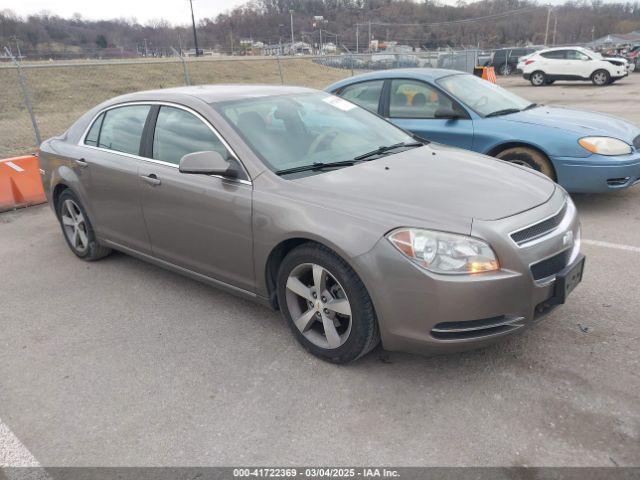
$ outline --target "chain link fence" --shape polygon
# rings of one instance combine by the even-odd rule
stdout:
[[[490,53],[473,50],[461,50],[446,52],[431,52],[388,54],[384,53],[310,56],[193,58],[187,59],[182,58],[88,61],[13,63],[0,65],[0,158],[35,152],[39,142],[37,129],[42,139],[63,133],[80,115],[97,104],[112,97],[130,92],[188,85],[240,83],[283,84],[322,88],[335,81],[363,72],[390,68],[419,67],[447,68],[468,71],[489,59]]]

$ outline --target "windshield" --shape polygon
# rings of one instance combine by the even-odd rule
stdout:
[[[236,129],[256,155],[272,170],[277,172],[317,164],[326,164],[351,161],[357,157],[380,148],[397,144],[416,142],[413,137],[372,113],[338,97],[321,92],[251,98],[218,103],[212,105]]]
[[[530,101],[524,99],[494,84],[473,75],[465,75],[461,74],[448,76],[436,81],[442,88],[472,109],[484,117],[493,113],[505,111],[513,112],[522,110],[533,105]]]

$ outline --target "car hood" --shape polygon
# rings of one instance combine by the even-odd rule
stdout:
[[[603,114],[558,107],[542,106],[504,116],[500,118],[507,121],[551,127],[574,132],[580,135],[595,135],[616,137],[632,145],[634,138],[640,134],[640,128],[619,118]]]
[[[328,203],[348,213],[359,216],[374,217],[384,222],[383,217],[391,219],[393,224],[402,220],[411,221],[416,226],[428,224],[432,228],[451,223],[452,219],[463,220],[469,229],[471,219],[494,220],[514,215],[533,208],[548,201],[555,191],[555,184],[541,174],[479,154],[438,144],[409,150],[357,165],[294,180],[297,186],[304,186],[305,199],[318,197],[324,204]]]

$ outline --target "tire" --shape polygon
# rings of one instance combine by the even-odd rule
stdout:
[[[331,250],[319,244],[309,243],[297,247],[287,254],[280,266],[277,279],[277,293],[279,308],[298,342],[309,352],[322,360],[339,364],[354,361],[371,351],[380,341],[380,337],[377,320],[372,302],[364,285],[358,276],[348,264]],[[326,324],[333,326],[328,331]]]
[[[592,83],[597,86],[605,86],[609,84],[610,80],[610,73],[605,70],[597,70],[592,74],[591,79]]]
[[[556,178],[555,171],[549,159],[542,153],[534,149],[526,147],[513,147],[502,151],[495,155],[496,158],[535,170],[543,174],[555,182]]]
[[[545,73],[541,71],[536,71],[532,73],[530,77],[530,81],[532,85],[537,87],[545,85],[547,80],[546,77]]]
[[[513,72],[513,70],[511,66],[507,63],[502,65],[501,65],[498,70],[498,72],[500,75],[507,76],[511,75]]]
[[[72,252],[78,257],[87,261],[94,261],[105,257],[111,253],[111,249],[104,247],[97,241],[92,225],[86,212],[78,198],[71,189],[67,189],[62,192],[57,201],[56,206],[56,213],[61,226],[64,238]]]

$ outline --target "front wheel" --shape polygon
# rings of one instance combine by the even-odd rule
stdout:
[[[284,259],[279,269],[277,284],[278,303],[284,317],[297,340],[307,351],[324,360],[335,363],[347,363],[365,355],[379,343],[379,331],[372,302],[364,285],[358,276],[344,260],[324,246],[309,243],[299,246],[290,252]]]
[[[533,86],[542,86],[546,84],[546,76],[544,72],[538,71],[532,73],[530,77],[530,81]]]
[[[597,86],[606,86],[610,81],[610,73],[605,70],[597,70],[597,71],[593,73],[591,79],[593,84]]]
[[[58,199],[56,205],[56,212],[66,241],[69,247],[75,255],[84,260],[91,261],[97,260],[111,254],[111,249],[101,246],[97,240],[92,226],[88,216],[77,197],[71,189],[65,189]]]
[[[546,156],[540,152],[531,148],[525,147],[513,147],[500,152],[495,156],[499,159],[535,170],[545,175],[555,182],[556,178],[554,168]]]

